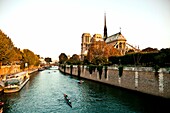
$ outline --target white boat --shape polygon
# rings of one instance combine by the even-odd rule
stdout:
[[[8,77],[4,83],[4,93],[11,93],[20,91],[24,85],[28,82],[30,78],[28,74],[28,72],[22,72],[12,75],[8,76]]]
[[[51,69],[49,70],[58,70],[58,66],[53,66],[49,68]]]

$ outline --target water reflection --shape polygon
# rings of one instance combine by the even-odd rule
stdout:
[[[110,113],[126,113],[124,112],[133,113],[140,113],[165,112],[170,111],[167,106],[170,105],[169,100],[165,100],[160,98],[154,98],[156,97],[146,95],[115,87],[86,80],[81,84],[78,84],[79,79],[75,77],[71,77],[68,75],[63,75],[58,71],[50,70],[46,70],[32,75],[30,81],[26,85],[20,92],[11,94],[5,94],[0,97],[5,103],[5,108],[4,106],[5,113],[62,113],[69,113],[67,112],[76,113],[101,113],[105,112]],[[66,103],[62,94],[65,93],[71,98],[73,108],[70,108]]]

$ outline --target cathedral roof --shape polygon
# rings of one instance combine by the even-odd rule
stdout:
[[[105,42],[108,43],[109,43],[122,40],[122,41],[126,41],[125,37],[121,34],[121,32],[114,34],[106,38]]]

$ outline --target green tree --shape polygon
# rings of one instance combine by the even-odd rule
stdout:
[[[107,59],[111,56],[118,56],[122,55],[119,53],[121,52],[117,50],[117,49],[110,45],[108,45],[103,41],[94,41],[90,46],[88,51],[87,58],[89,61],[90,62],[94,63],[95,64],[106,64],[108,63]]]
[[[22,62],[22,53],[19,48],[15,47],[14,48],[14,54],[12,58],[12,61],[15,61],[16,63],[20,63],[21,60]]]
[[[107,63],[107,58],[102,56],[97,56],[93,58],[91,62],[96,65],[102,64],[103,65]]]
[[[87,59],[91,62],[95,57],[100,56],[104,56],[104,49],[106,45],[107,44],[103,41],[94,41],[90,46],[89,51],[88,49]]]
[[[83,65],[86,65],[90,64],[89,59],[88,61],[87,56],[85,56],[83,61]]]
[[[79,56],[80,55],[74,54],[73,54],[71,58],[67,60],[67,64],[75,64],[76,65],[81,64],[81,62]]]
[[[79,55],[75,54],[73,54],[71,58],[76,61],[79,61],[80,60]]]
[[[52,63],[52,59],[48,57],[44,59],[46,60],[45,61],[49,64],[51,61]]]
[[[24,63],[28,63],[30,67],[31,65],[35,66],[38,66],[40,62],[39,59],[38,55],[36,55],[31,51],[27,49],[24,49],[22,52],[19,48],[15,47],[14,46],[12,40],[5,34],[0,30],[0,64],[6,64],[17,63],[21,64],[21,68],[25,67],[24,66]]]
[[[29,68],[31,66],[35,66],[39,65],[39,61],[40,63],[38,55],[36,55],[31,51],[28,49],[24,49],[22,53],[24,54],[22,54],[23,56],[23,60],[22,58],[23,63],[28,63]]]
[[[5,34],[0,30],[0,63],[1,61],[3,65],[4,64],[10,63],[14,60],[13,59],[15,52],[13,43],[11,39]]]
[[[59,63],[62,64],[66,61],[68,60],[68,58],[66,54],[65,53],[61,53],[59,56]]]
[[[146,47],[148,48],[146,48],[141,51],[147,53],[151,53],[154,52],[152,53],[158,52],[160,51],[156,48]]]
[[[160,65],[164,67],[170,67],[170,48],[164,48],[166,49],[161,49],[159,53],[159,54],[161,58],[158,60],[162,60],[158,62],[161,64]]]

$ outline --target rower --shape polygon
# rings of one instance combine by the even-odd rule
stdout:
[[[64,94],[64,97],[68,97],[67,94]]]

